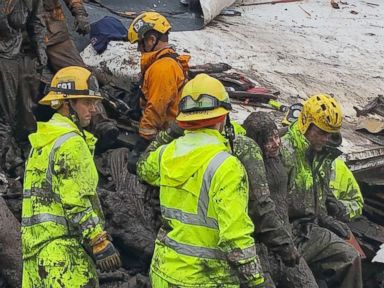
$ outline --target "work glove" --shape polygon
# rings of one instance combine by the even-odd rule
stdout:
[[[254,287],[260,288],[264,287],[264,279],[261,266],[259,262],[258,258],[246,263],[239,259],[242,253],[235,250],[228,254],[228,260],[230,265],[237,270],[237,272],[239,279],[241,288],[249,288]]]
[[[291,245],[285,245],[287,246],[280,250],[278,252],[284,264],[289,267],[293,267],[299,264],[301,256],[297,249],[293,246]]]
[[[238,267],[238,270],[240,282],[240,287],[243,288],[263,288],[264,286],[264,279],[261,272],[261,266],[256,263],[256,261],[253,261],[246,264],[243,264]]]
[[[344,239],[349,239],[351,235],[351,231],[347,224],[344,223],[330,216],[324,216],[320,218],[319,219],[319,225],[322,227],[327,229],[331,231],[341,238]]]
[[[75,16],[75,29],[78,34],[83,35],[83,36],[88,34],[90,31],[90,24],[86,15],[82,14],[79,14]]]
[[[48,61],[48,57],[46,52],[46,48],[45,44],[39,43],[38,42],[36,51],[40,67],[37,67],[38,70],[42,70],[46,65],[47,67]]]
[[[252,262],[245,264],[241,265],[238,269],[240,281],[240,288],[264,288],[264,279],[263,275],[258,271],[261,271],[261,266],[254,262],[253,260]]]
[[[347,210],[345,206],[342,202],[337,200],[336,198],[328,197],[327,198],[326,203],[326,207],[329,215],[330,215],[341,221],[346,222],[348,222],[348,215]]]
[[[96,263],[96,265],[100,270],[102,272],[112,272],[116,270],[121,267],[121,263],[120,256],[118,252],[110,240],[110,238],[106,231],[97,236],[91,242],[92,251],[93,257]]]
[[[174,121],[170,123],[168,128],[166,129],[166,133],[171,137],[174,139],[176,139],[184,135],[184,129],[177,125],[178,124]]]
[[[265,283],[263,279],[261,284],[260,282],[260,278],[256,278],[247,282],[241,283],[240,284],[240,288],[263,288],[265,287]]]

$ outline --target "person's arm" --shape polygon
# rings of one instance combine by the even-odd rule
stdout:
[[[140,136],[151,141],[155,137],[158,132],[163,129],[168,120],[169,108],[174,101],[178,101],[178,96],[179,92],[178,87],[180,80],[178,76],[180,68],[176,62],[172,58],[166,59],[165,58],[160,60],[149,68],[145,75],[143,90],[146,97],[146,103],[141,120],[140,119],[139,130]]]
[[[160,166],[161,156],[166,146],[161,146],[154,151],[146,150],[150,153],[144,153],[139,159],[136,170],[137,174],[141,180],[146,182],[151,185],[155,186],[159,186],[160,182]],[[148,147],[149,148],[152,146]]]
[[[332,164],[332,170],[330,182],[330,188],[333,194],[346,208],[349,218],[351,219],[362,214],[362,210],[364,202],[362,194],[359,186],[352,172],[347,166],[344,161],[340,159],[336,159]]]
[[[88,18],[88,13],[87,13],[82,0],[64,0],[64,1],[74,17],[75,17],[75,29],[79,34],[84,35],[88,34],[90,31],[90,24]]]
[[[235,157],[229,157],[223,163],[216,172],[212,180],[211,185],[212,196],[214,209],[217,215],[219,230],[219,239],[218,246],[227,256],[228,263],[237,271],[242,287],[256,287],[263,284],[264,280],[261,267],[256,252],[254,241],[252,235],[254,228],[252,221],[248,215],[248,183],[247,176],[240,162]]]
[[[56,159],[54,169],[54,174],[58,175],[57,180],[57,186],[66,216],[71,225],[80,231],[82,236],[82,241],[87,244],[94,238],[104,231],[104,223],[101,208],[93,198],[97,198],[96,190],[98,179],[97,171],[94,164],[93,159],[85,142],[80,136],[75,136],[65,142],[56,153]]]
[[[42,66],[46,66],[48,61],[48,57],[46,53],[46,48],[45,39],[47,32],[44,22],[43,17],[43,5],[42,0],[32,0],[32,10],[29,17],[27,22],[28,30],[32,33],[31,37],[33,41],[36,46],[36,51],[39,61]]]
[[[295,247],[292,239],[276,211],[274,201],[271,199],[263,159],[262,153],[258,145],[250,138],[243,136],[238,136],[235,141],[234,148],[234,153],[244,166],[248,176],[250,188],[250,201],[249,205],[250,211],[250,215],[255,225],[256,237],[266,245],[270,250],[275,252],[280,255],[283,261],[289,266],[293,266],[298,263],[300,256]]]
[[[104,230],[104,221],[102,211],[96,191],[98,180],[98,174],[91,154],[88,147],[83,139],[79,136],[75,136],[66,141],[55,154],[55,164],[53,169],[56,181],[56,189],[59,193],[64,212],[69,225],[69,229],[74,229],[75,233],[79,231],[82,237],[81,241],[85,246],[89,248],[98,268],[103,272],[113,271],[117,269],[121,266],[121,262],[119,254],[112,243],[109,235]]]

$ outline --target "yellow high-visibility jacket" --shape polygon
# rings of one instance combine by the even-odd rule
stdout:
[[[68,118],[56,113],[47,123],[39,122],[37,132],[29,136],[32,147],[26,166],[23,191],[22,218],[22,250],[24,259],[34,256],[46,245],[57,239],[66,239],[70,241],[88,242],[103,231],[104,220],[96,191],[98,180],[98,174],[93,159],[93,154],[96,138],[84,130],[86,140],[81,135],[76,125]]]
[[[360,188],[353,174],[342,159],[338,158],[332,163],[332,170],[330,182],[330,186],[331,190],[335,197],[343,203],[346,207],[348,214],[351,219],[362,214],[362,210],[364,201]]]
[[[163,223],[157,238],[154,255],[152,260],[151,271],[172,284],[187,287],[239,287],[239,267],[249,264],[256,272],[252,275],[253,283],[259,284],[264,282],[256,254],[254,241],[251,235],[255,229],[248,215],[248,185],[247,174],[238,159],[230,155],[226,139],[217,131],[212,129],[200,129],[196,131],[186,131],[185,135],[167,145],[160,146],[157,150],[148,154],[147,158],[139,160],[137,172],[141,179],[153,185],[160,186],[160,201]]]

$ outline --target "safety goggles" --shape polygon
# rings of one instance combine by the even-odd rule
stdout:
[[[187,113],[185,112],[201,111],[212,110],[216,108],[222,107],[226,109],[231,111],[232,107],[230,103],[225,101],[221,101],[214,97],[210,95],[205,94],[201,94],[197,99],[193,99],[192,96],[186,96],[182,98],[179,104],[179,108],[180,112]]]

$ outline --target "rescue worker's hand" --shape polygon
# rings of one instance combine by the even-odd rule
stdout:
[[[339,201],[335,198],[327,197],[326,203],[326,207],[329,215],[330,215],[341,221],[348,221],[348,215],[347,210],[344,204],[340,201]]]
[[[41,69],[47,65],[48,61],[48,57],[46,51],[46,46],[44,45],[39,45],[38,43],[37,47],[37,51],[36,51],[39,62],[40,67]]]
[[[249,288],[260,288],[264,287],[264,283],[265,283],[263,275],[261,266],[257,259],[253,261],[243,264],[236,263],[238,264],[237,269],[240,282],[240,287]],[[231,259],[230,258],[230,263],[235,265],[236,261],[231,261]]]
[[[279,249],[279,254],[284,264],[289,267],[293,267],[298,264],[299,264],[301,256],[299,252],[297,251],[296,247],[289,245],[287,245],[287,246],[280,250]]]
[[[121,263],[120,256],[118,252],[110,240],[109,239],[108,233],[104,232],[91,241],[92,250],[93,256],[97,266],[101,272],[111,272],[116,270],[121,267]]]
[[[77,33],[81,35],[85,35],[89,33],[90,31],[90,24],[86,15],[80,14],[75,16],[75,29]]]
[[[326,228],[334,233],[338,236],[343,239],[349,239],[352,232],[351,231],[347,224],[340,221],[330,216],[320,217],[319,222],[320,226]]]
[[[170,123],[169,126],[166,130],[167,134],[174,139],[176,139],[184,135],[184,129],[177,125],[177,123],[173,121],[173,122]]]

